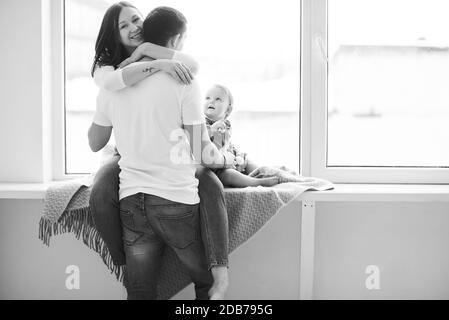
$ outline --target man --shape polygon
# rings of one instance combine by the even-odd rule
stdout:
[[[234,158],[232,154],[222,155],[209,139],[201,107],[199,87],[195,79],[189,87],[177,83],[170,75],[160,72],[135,85],[116,92],[101,92],[98,101],[97,108],[93,123],[89,131],[89,143],[93,151],[97,151],[104,147],[109,140],[113,127],[117,148],[121,156],[119,164],[121,170],[119,191],[120,207],[126,258],[126,287],[129,299],[156,299],[156,282],[163,252],[166,246],[170,246],[187,269],[195,285],[197,299],[208,299],[208,293],[213,281],[207,266],[204,250],[200,235],[198,181],[195,177],[195,164],[192,158],[192,152],[196,161],[208,167],[217,168],[233,167]],[[179,11],[166,7],[159,7],[150,12],[143,25],[145,41],[165,46],[177,50],[182,50],[186,31],[186,19]]]

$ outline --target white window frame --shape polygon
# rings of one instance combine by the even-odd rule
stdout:
[[[66,180],[85,176],[85,174],[66,174],[65,130],[65,51],[64,34],[65,30],[64,19],[64,10],[65,0],[51,0],[51,18],[52,22],[51,35],[52,50],[51,65],[51,71],[52,95],[51,94],[52,105],[52,180]]]
[[[53,125],[52,136],[53,152],[52,163],[53,171],[52,175],[54,180],[59,180],[66,179],[64,165],[65,158],[64,145],[64,128],[65,124],[64,115],[65,106],[64,95],[64,84],[65,80],[64,71],[64,12],[63,14],[64,1],[51,0],[52,31],[51,38],[53,48],[52,55],[52,110],[53,115],[52,118]]]
[[[65,51],[64,34],[65,30],[64,21],[64,6],[65,0],[49,0],[51,3],[52,35],[52,67],[52,133],[52,180],[64,180],[82,177],[89,174],[66,174],[65,128]],[[300,166],[299,170],[301,171],[302,156],[301,145],[300,146]],[[302,86],[302,78],[299,85]]]
[[[449,184],[449,168],[405,167],[327,167],[326,159],[327,131],[327,75],[328,71],[327,54],[327,6],[328,0],[302,0],[302,17],[303,21],[302,36],[303,40],[302,47],[302,68],[303,72],[302,91],[302,134],[301,139],[303,148],[301,152],[305,159],[302,158],[303,174],[326,179],[336,183],[403,183],[426,184]]]
[[[449,184],[449,168],[370,167],[326,167],[327,112],[327,0],[302,0],[301,15],[302,22],[301,29],[301,81],[300,132],[300,171],[302,175],[324,178],[336,183],[403,183],[426,184]],[[61,180],[79,177],[84,174],[67,174],[65,167],[65,104],[64,29],[64,0],[50,0],[52,21],[51,35],[52,51],[51,63],[52,103],[52,159],[53,165],[52,180]]]

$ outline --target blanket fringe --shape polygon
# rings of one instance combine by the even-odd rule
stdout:
[[[62,234],[72,232],[78,240],[82,237],[84,244],[99,254],[104,263],[113,274],[115,274],[117,280],[123,283],[124,271],[125,266],[115,265],[113,262],[112,257],[106,245],[95,227],[89,207],[76,209],[64,212],[56,222],[52,222],[44,217],[41,218],[39,224],[39,239],[42,240],[45,245],[49,246],[50,238],[54,235]]]

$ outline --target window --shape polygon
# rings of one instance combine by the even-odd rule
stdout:
[[[303,1],[311,21],[309,33],[309,57],[311,85],[310,107],[312,115],[311,150],[311,174],[330,179],[335,182],[404,182],[443,183],[449,180],[449,150],[446,145],[449,138],[449,60],[449,41],[447,35],[449,24],[445,14],[449,9],[449,3],[444,0],[345,0],[331,1]]]
[[[198,79],[204,92],[210,84],[219,83],[229,87],[234,97],[234,110],[230,119],[233,126],[233,143],[257,163],[269,165],[283,165],[299,170],[299,127],[300,91],[300,2],[296,0],[283,0],[281,6],[272,1],[245,1],[231,0],[226,2],[215,0],[188,1],[176,0],[160,3],[143,0],[133,0],[133,4],[145,15],[153,8],[159,5],[171,6],[183,12],[188,21],[187,39],[183,51],[189,53],[199,61],[201,68]],[[103,154],[92,153],[88,146],[87,133],[95,108],[97,89],[90,75],[90,69],[93,58],[95,42],[104,12],[115,0],[65,0],[65,133],[66,173],[87,173],[95,171]]]

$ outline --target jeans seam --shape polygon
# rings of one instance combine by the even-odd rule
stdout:
[[[213,262],[215,262],[213,258],[212,257],[213,254],[215,259],[215,248],[213,242],[210,238],[209,231],[208,223],[207,212],[206,206],[203,205],[203,218],[204,222],[207,245],[206,252],[209,251],[208,254],[209,266],[211,266]]]

